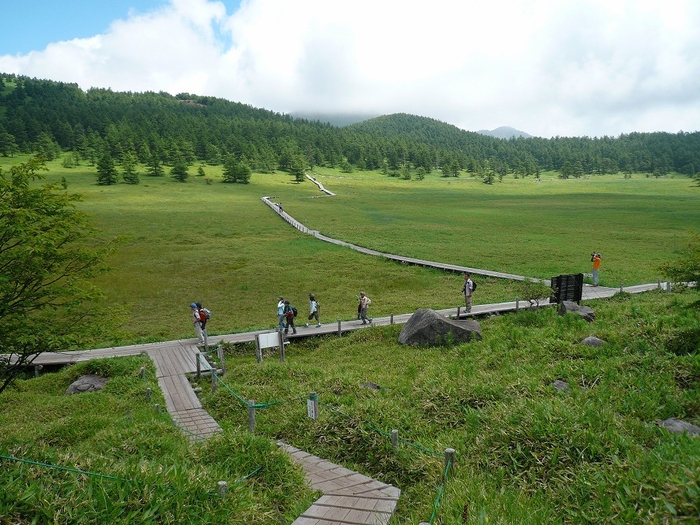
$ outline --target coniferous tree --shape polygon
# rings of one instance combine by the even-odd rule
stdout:
[[[97,165],[97,176],[98,184],[103,185],[109,185],[116,184],[118,180],[118,175],[113,158],[108,151],[105,151],[98,160]]]
[[[125,183],[130,184],[139,184],[140,180],[136,168],[137,160],[135,154],[131,152],[126,152],[122,157],[122,177]]]
[[[171,174],[177,181],[181,182],[185,182],[189,176],[188,167],[185,160],[182,156],[179,155],[175,158],[173,166],[171,169]]]
[[[151,176],[156,176],[156,177],[164,175],[164,171],[161,160],[157,152],[152,152],[150,157],[148,161],[148,174]]]

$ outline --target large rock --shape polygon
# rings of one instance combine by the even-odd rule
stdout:
[[[412,345],[426,345],[431,346],[443,344],[448,341],[456,343],[469,342],[473,339],[481,340],[481,329],[479,323],[473,320],[458,321],[449,319],[430,309],[418,309],[411,317],[404,326],[399,336],[398,343]]]
[[[598,348],[606,344],[606,341],[605,341],[594,336],[588,336],[579,343],[579,344],[592,347]]]
[[[681,434],[685,433],[691,436],[700,436],[700,428],[698,426],[676,418],[669,418],[662,421],[657,421],[656,424],[666,429],[672,433]]]
[[[587,306],[581,306],[572,301],[562,301],[559,306],[558,313],[561,317],[569,313],[573,313],[578,315],[584,319],[588,322],[592,322],[595,318],[595,314],[591,308]]]
[[[65,393],[66,395],[97,391],[101,390],[107,382],[109,378],[103,378],[96,375],[86,375],[79,378],[69,386]]]

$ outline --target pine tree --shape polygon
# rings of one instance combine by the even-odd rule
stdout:
[[[118,173],[114,161],[109,152],[105,151],[101,156],[97,162],[97,175],[98,184],[103,185],[109,185],[116,184],[118,180]]]

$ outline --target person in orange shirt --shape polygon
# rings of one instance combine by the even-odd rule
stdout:
[[[598,286],[599,270],[601,261],[601,257],[600,253],[595,252],[591,254],[591,260],[593,264],[593,286]]]

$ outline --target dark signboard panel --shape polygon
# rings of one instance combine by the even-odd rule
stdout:
[[[566,300],[571,301],[578,302],[582,299],[583,279],[583,273],[577,274],[561,275],[551,278],[551,291],[550,302],[555,303],[559,303]]]

